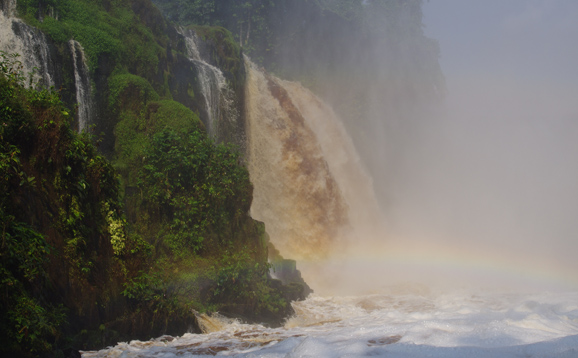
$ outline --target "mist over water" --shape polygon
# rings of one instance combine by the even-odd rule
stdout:
[[[565,46],[568,38],[578,38],[578,27],[568,25],[568,11],[577,10],[576,4],[560,1],[508,2],[488,2],[473,5],[455,1],[440,1],[425,5],[425,25],[440,42],[442,67],[447,80],[447,98],[440,112],[425,113],[417,125],[408,125],[399,142],[400,158],[388,172],[392,177],[389,202],[385,207],[391,236],[402,246],[415,251],[430,251],[432,260],[462,261],[467,256],[473,263],[534,276],[543,281],[558,281],[575,287],[578,264],[573,254],[578,248],[578,166],[575,159],[578,152],[578,85],[568,83],[567,78],[576,78],[578,70],[567,59],[578,59],[576,51]],[[451,10],[456,11],[454,16],[445,15]]]
[[[356,206],[346,199],[347,209],[339,209],[348,218],[379,218],[380,224],[356,221],[345,235],[337,229],[343,219],[325,222],[324,233],[283,220],[283,215],[260,216],[265,210],[252,210],[257,218],[265,221],[272,240],[286,256],[297,258],[306,278],[319,293],[361,293],[399,282],[425,282],[431,284],[511,287],[515,285],[544,289],[578,287],[578,262],[574,256],[578,249],[578,163],[575,158],[578,153],[578,86],[568,79],[576,78],[578,72],[569,57],[578,60],[578,55],[567,40],[578,38],[578,28],[568,19],[575,6],[567,1],[497,2],[474,4],[447,0],[424,4],[425,34],[440,41],[441,62],[447,88],[442,88],[438,82],[405,71],[403,63],[432,53],[421,54],[409,36],[396,56],[388,53],[392,45],[385,40],[351,45],[351,51],[366,55],[370,59],[383,59],[383,64],[364,74],[362,58],[350,54],[345,56],[354,75],[349,87],[333,77],[328,80],[337,85],[320,91],[336,110],[331,121],[343,121],[371,179],[360,185],[340,180],[345,175],[329,168],[330,176],[338,184],[341,194],[358,186],[365,187],[379,202],[380,210],[372,199],[361,199]],[[298,213],[318,224],[324,221],[303,206],[311,197],[306,194],[293,205]],[[272,191],[259,198],[265,180],[256,184],[256,202],[270,205],[283,199]],[[312,114],[303,103],[298,109],[311,124],[332,109]],[[351,139],[327,135],[325,142],[339,148]],[[279,242],[274,228],[287,224],[293,232]],[[356,95],[343,88],[360,91],[366,97],[357,103],[350,99]],[[320,144],[327,129],[318,129],[314,134]],[[293,91],[291,100],[310,97]],[[336,150],[325,149],[324,160]],[[352,110],[351,102],[363,108]],[[298,250],[312,250],[305,255]]]
[[[357,137],[356,142],[372,175],[384,217],[384,230],[366,246],[361,239],[354,251],[331,263],[346,288],[363,287],[362,280],[367,282],[365,289],[398,281],[434,282],[505,287],[516,285],[545,289],[578,287],[578,262],[575,257],[578,247],[578,105],[577,69],[578,53],[570,43],[578,38],[578,27],[570,20],[578,9],[577,4],[567,1],[492,1],[480,3],[441,0],[424,3],[425,34],[439,40],[441,53],[440,61],[447,83],[445,98],[439,107],[422,100],[423,105],[408,109],[414,99],[392,105],[374,98],[366,108],[367,121],[348,125],[364,127],[352,130],[376,133],[372,151],[364,149],[365,143]],[[386,78],[379,79],[370,84],[378,90]]]
[[[388,217],[393,231],[415,246],[432,241],[439,247],[466,250],[473,254],[485,255],[485,259],[513,263],[530,267],[558,270],[569,276],[577,270],[576,261],[570,253],[576,251],[578,227],[574,218],[578,212],[576,181],[578,167],[575,162],[577,125],[568,102],[564,102],[565,93],[555,97],[549,90],[537,88],[531,93],[523,86],[502,81],[479,79],[460,88],[461,94],[450,94],[446,115],[427,124],[415,135],[420,139],[415,146],[408,150],[394,191]]]

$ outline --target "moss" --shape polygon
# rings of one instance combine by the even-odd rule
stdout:
[[[187,94],[190,98],[194,100],[195,96],[195,94],[191,84],[189,82],[187,90]]]
[[[109,107],[117,111],[121,108],[135,111],[142,107],[146,106],[147,102],[159,100],[159,96],[147,79],[130,73],[124,73],[111,76],[108,80],[109,91],[108,100]]]
[[[146,121],[144,110],[149,102],[159,100],[159,96],[153,88],[148,80],[142,77],[127,73],[123,73],[109,77],[108,84],[109,91],[108,100],[108,104],[111,111],[116,114],[118,122],[114,127],[116,159],[114,164],[121,174],[125,182],[130,181],[131,173],[135,171],[131,164],[137,162],[138,158],[142,157],[142,153],[146,144],[147,136],[145,131]]]
[[[116,155],[115,166],[123,176],[125,186],[136,186],[136,171],[141,167],[145,149],[153,135],[164,128],[169,127],[181,132],[189,131],[193,128],[202,125],[196,114],[180,103],[170,100],[159,100],[159,96],[147,80],[141,77],[129,74],[123,74],[112,77],[109,81],[110,94],[108,103],[115,112],[120,112],[118,115],[119,121],[115,128],[115,149]]]
[[[148,127],[151,133],[158,133],[163,129],[168,127],[182,133],[187,133],[198,127],[202,127],[202,124],[197,115],[188,108],[178,102],[170,100],[163,100],[149,103],[147,107],[147,113]]]
[[[121,113],[120,121],[115,128],[115,135],[116,139],[115,148],[117,158],[114,162],[116,169],[119,171],[126,183],[131,183],[135,181],[130,179],[133,169],[133,163],[137,163],[142,158],[144,150],[146,146],[148,138],[146,132],[143,131],[144,127],[144,117],[139,116],[129,112]]]

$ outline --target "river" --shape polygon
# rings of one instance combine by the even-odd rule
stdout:
[[[98,352],[83,352],[83,358],[110,357],[185,357],[222,356],[275,358],[286,357],[441,357],[453,358],[464,357],[578,357],[578,292],[565,291],[537,292],[516,292],[467,289],[439,290],[416,284],[387,286],[374,293],[358,296],[330,297],[310,296],[307,300],[293,303],[297,315],[288,319],[283,328],[272,328],[247,324],[217,316],[202,318],[207,334],[186,334],[181,337],[166,336],[146,341],[125,342]]]

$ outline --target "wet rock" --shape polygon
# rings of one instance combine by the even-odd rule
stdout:
[[[402,336],[400,335],[395,335],[391,336],[385,337],[382,338],[369,340],[367,345],[370,346],[380,346],[392,344],[396,343],[401,340]]]

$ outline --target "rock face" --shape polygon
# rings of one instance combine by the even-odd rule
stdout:
[[[275,279],[280,280],[282,284],[281,288],[284,292],[285,297],[292,301],[302,300],[305,297],[314,292],[313,291],[302,278],[301,273],[297,268],[297,263],[295,260],[278,258],[272,260],[272,269],[273,273],[270,275]]]
[[[74,81],[74,67],[72,63],[72,53],[67,46],[59,46],[40,30],[27,24],[16,16],[16,0],[0,0],[0,50],[8,54],[16,53],[20,55],[18,59],[21,63],[24,74],[34,73],[33,80],[34,85],[38,83],[41,87],[47,88],[52,86],[57,89],[66,89],[61,92],[61,97],[71,108],[77,102],[76,95],[76,87]]]

